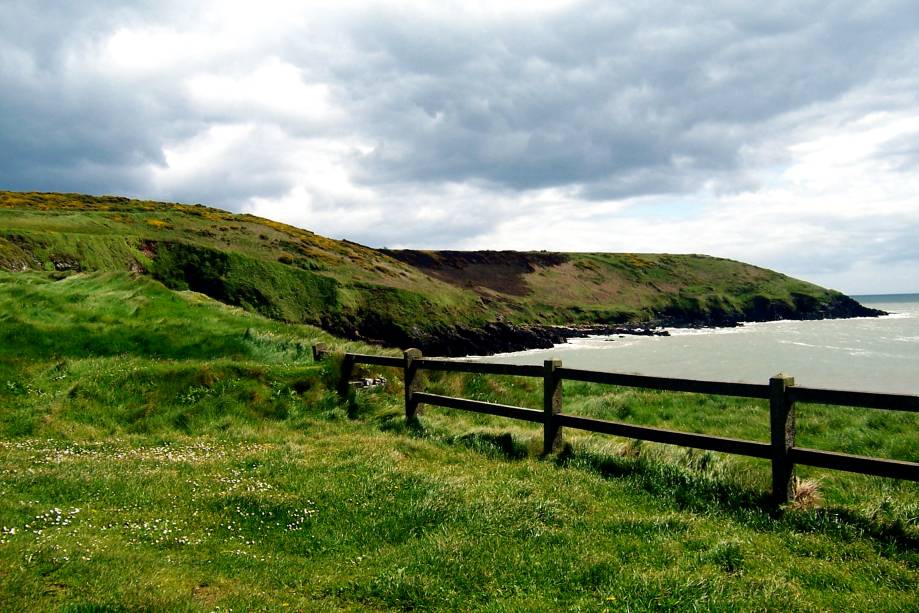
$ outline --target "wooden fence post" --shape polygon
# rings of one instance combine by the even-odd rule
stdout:
[[[349,382],[354,366],[354,359],[351,354],[345,353],[342,359],[341,365],[339,382],[338,387],[338,391],[342,398],[347,398],[349,390]]]
[[[790,450],[795,444],[795,404],[790,400],[787,392],[789,387],[794,386],[794,377],[780,373],[770,379],[770,424],[772,455],[772,491],[773,501],[778,505],[785,504],[794,497],[794,465],[790,457]]]
[[[313,361],[318,362],[323,359],[328,352],[327,345],[324,343],[317,343],[312,346]]]
[[[544,420],[544,443],[543,454],[547,455],[559,450],[562,440],[562,428],[557,424],[556,415],[561,412],[562,404],[562,381],[557,372],[562,365],[562,361],[558,359],[544,360],[544,396],[543,400]]]
[[[414,361],[422,357],[422,352],[418,349],[408,349],[404,351],[404,385],[406,421],[410,423],[417,419],[418,403],[414,398],[414,394],[419,388],[418,368]]]

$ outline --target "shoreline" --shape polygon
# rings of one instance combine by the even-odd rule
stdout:
[[[671,378],[748,383],[763,383],[777,372],[791,373],[800,386],[892,394],[919,395],[914,375],[919,359],[919,304],[918,300],[901,311],[877,318],[868,317],[814,321],[788,320],[750,323],[741,327],[671,330],[671,337],[627,337],[610,340],[602,336],[570,340],[551,349],[537,349],[486,356],[464,356],[463,361],[539,366],[547,359],[561,359],[567,368]],[[893,311],[893,305],[880,305]]]
[[[594,334],[570,337],[551,347],[537,347],[519,350],[489,354],[459,356],[454,359],[467,359],[471,361],[491,357],[501,358],[511,356],[528,354],[558,348],[571,348],[596,349],[598,346],[577,341],[594,341],[611,342],[623,337],[625,341],[629,337],[659,337],[676,338],[688,336],[728,334],[742,334],[746,331],[750,331],[758,327],[786,323],[809,322],[833,322],[842,320],[853,321],[865,321],[879,319],[909,319],[914,316],[903,313],[887,313],[886,315],[843,318],[829,318],[818,320],[794,319],[787,319],[764,321],[750,321],[740,322],[734,326],[694,326],[672,327],[656,329],[654,334]]]
[[[890,316],[887,312],[864,306],[852,300],[843,313],[833,314],[808,312],[791,314],[799,317],[768,317],[745,319],[738,317],[703,317],[684,319],[672,316],[656,320],[631,324],[524,325],[517,325],[504,322],[491,322],[479,328],[457,328],[433,338],[409,339],[407,345],[419,348],[424,354],[442,357],[484,357],[533,350],[546,349],[567,344],[572,339],[594,337],[637,336],[670,336],[678,330],[713,330],[737,328],[756,323],[767,323],[787,321],[813,321],[847,319],[871,319]]]

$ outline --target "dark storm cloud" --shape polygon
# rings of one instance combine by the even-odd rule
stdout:
[[[147,184],[148,164],[162,164],[162,138],[177,133],[176,127],[184,124],[163,83],[101,74],[74,57],[81,49],[91,45],[133,14],[125,9],[107,9],[105,3],[12,2],[3,4],[0,37],[0,185],[10,189],[32,189],[93,192],[141,193]]]
[[[887,10],[873,15],[859,3],[818,5],[759,15],[762,9],[710,11],[684,8],[682,3],[608,10],[608,3],[584,3],[551,18],[522,20],[485,26],[472,22],[452,26],[436,16],[403,22],[375,14],[356,27],[355,44],[376,59],[372,72],[355,76],[349,87],[363,111],[364,129],[381,144],[361,165],[362,180],[462,181],[477,178],[516,189],[576,184],[584,186],[585,196],[601,198],[690,190],[711,177],[729,183],[743,162],[740,155],[743,146],[760,141],[784,114],[833,100],[866,83],[898,78],[904,56],[917,60],[914,25],[919,17],[914,4],[888,5]]]
[[[163,163],[160,135],[172,129],[169,120],[159,122],[148,112],[136,112],[139,100],[103,83],[76,84],[66,89],[50,78],[18,83],[10,78],[17,90],[0,97],[0,184],[15,189],[36,188],[95,192],[108,189],[124,190],[133,193],[146,184],[146,164]],[[137,124],[139,116],[147,127]]]
[[[903,2],[873,13],[860,3],[792,5],[771,8],[704,10],[673,3],[626,7],[586,2],[549,15],[494,20],[383,6],[338,17],[340,45],[351,50],[346,64],[299,48],[294,34],[266,42],[266,50],[309,70],[325,64],[352,123],[339,130],[354,130],[377,146],[354,170],[364,183],[482,180],[517,190],[579,184],[587,198],[602,198],[690,190],[704,180],[719,178],[727,185],[742,164],[739,153],[744,145],[757,142],[781,114],[836,98],[865,81],[895,77],[888,68],[915,56],[916,4]],[[120,189],[135,182],[136,192],[145,188],[138,166],[162,163],[162,145],[201,123],[252,119],[245,108],[188,111],[171,73],[143,81],[124,75],[100,74],[73,62],[74,54],[123,26],[151,23],[183,27],[172,7],[159,12],[155,5],[110,9],[108,4],[15,3],[4,7],[4,93],[0,95],[3,157],[0,181],[15,188],[51,181],[50,187],[97,190],[108,180]],[[303,128],[296,122],[287,122],[292,134]],[[261,194],[258,180],[247,193]]]

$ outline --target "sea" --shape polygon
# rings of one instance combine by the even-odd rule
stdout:
[[[596,336],[572,340],[549,349],[534,350],[468,359],[511,364],[541,364],[545,359],[559,358],[566,367],[612,372],[733,382],[766,383],[771,376],[780,373],[792,375],[799,386],[893,393],[919,394],[919,294],[886,295],[854,296],[863,305],[887,311],[890,315],[881,317],[808,321],[786,321],[747,323],[735,328],[669,329],[670,336]]]

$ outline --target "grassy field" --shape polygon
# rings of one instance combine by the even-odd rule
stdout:
[[[310,345],[323,340],[337,351],[374,349],[334,339],[316,328],[279,323],[191,292],[173,292],[147,277],[125,273],[79,274],[60,279],[53,273],[0,274],[0,606],[5,610],[102,611],[141,610],[581,610],[916,610],[919,606],[919,488],[915,484],[822,471],[802,471],[818,490],[779,514],[764,504],[769,467],[761,461],[566,432],[569,448],[557,457],[540,458],[541,432],[514,421],[427,408],[416,428],[404,424],[397,373],[371,369],[391,379],[383,389],[357,392],[347,403],[335,397],[336,361],[312,362]],[[767,408],[758,402],[566,384],[566,411],[763,440],[768,428]],[[917,461],[919,424],[914,416],[806,406],[799,413],[799,440],[810,446]],[[538,407],[539,383],[492,377],[441,375],[425,381],[427,390]]]

